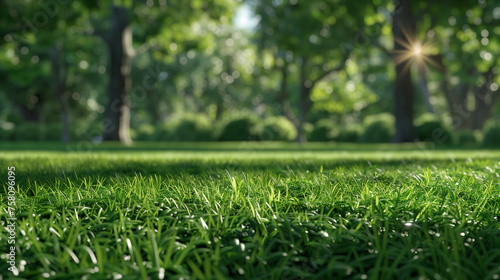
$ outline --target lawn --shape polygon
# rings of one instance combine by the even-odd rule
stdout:
[[[37,279],[297,279],[500,279],[500,150],[487,150],[440,148],[424,144],[395,145],[319,144],[298,145],[277,143],[138,143],[131,147],[109,144],[96,145],[84,142],[67,145],[46,143],[0,143],[1,196],[0,273],[4,279]],[[7,258],[10,251],[8,223],[8,169],[15,166],[15,210],[16,224],[15,245],[16,269],[12,274]]]

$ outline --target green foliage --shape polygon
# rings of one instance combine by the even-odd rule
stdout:
[[[431,141],[437,144],[454,144],[454,138],[450,128],[441,120],[436,116],[432,114],[425,114],[418,118],[415,122],[415,133],[419,140],[424,141]]]
[[[227,121],[223,124],[223,128],[218,140],[223,141],[250,141],[259,139],[259,135],[262,133],[262,129],[259,118],[249,113],[245,113],[232,117]]]
[[[14,133],[13,140],[18,141],[38,141],[42,139],[43,133],[43,128],[41,124],[33,122],[27,122],[16,125],[14,129]]]
[[[339,128],[339,131],[336,140],[338,142],[355,142],[358,140],[361,130],[361,126],[356,124],[350,124],[352,125],[343,126]]]
[[[69,127],[70,139],[72,141],[86,140],[85,139],[85,135],[87,130],[89,126],[89,123],[82,120],[76,120],[72,122],[71,123]]]
[[[458,145],[476,145],[479,143],[477,134],[475,131],[464,129],[455,132],[455,138],[457,142]]]
[[[0,125],[0,141],[11,141],[14,135],[14,128],[8,127],[7,127]]]
[[[310,136],[312,132],[314,129],[314,125],[312,123],[306,122],[303,125],[303,131],[306,136],[307,139],[310,139]]]
[[[364,119],[363,124],[363,132],[359,136],[358,141],[364,143],[377,143],[390,142],[394,135],[395,131],[395,124],[394,115],[387,113],[379,114],[368,116]]]
[[[488,122],[484,129],[484,137],[482,142],[483,146],[500,147],[500,126],[497,122],[491,121],[489,122]]]
[[[13,122],[11,123],[17,124],[22,123],[24,120],[23,116],[16,111],[11,112],[13,113],[7,115],[6,121],[9,122]]]
[[[261,133],[260,140],[268,141],[272,140],[273,141],[292,141],[296,139],[297,135],[297,130],[294,124],[289,120],[286,117],[280,116],[276,117],[272,117],[268,118],[264,121],[264,125],[263,129]]]
[[[202,114],[185,114],[183,115],[178,115],[174,116],[162,125],[160,127],[157,132],[156,140],[163,141],[174,141],[178,142],[183,141],[213,141],[213,130],[212,123],[206,115]]]
[[[139,126],[136,131],[136,136],[134,139],[134,140],[143,141],[150,141],[154,140],[155,134],[155,130],[156,132],[155,126],[152,125],[148,123],[144,123]]]
[[[331,141],[335,140],[338,134],[338,129],[334,122],[330,119],[323,119],[318,121],[317,121],[312,131],[309,136],[308,140],[314,142],[320,142]]]
[[[47,141],[59,141],[61,140],[62,128],[62,124],[60,123],[50,123],[43,127],[42,132],[42,140]]]

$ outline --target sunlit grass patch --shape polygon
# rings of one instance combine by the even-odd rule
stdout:
[[[213,143],[207,150],[186,150],[187,158],[173,152],[120,150],[114,152],[98,151],[77,155],[58,152],[6,152],[0,159],[1,166],[15,165],[18,171],[17,218],[18,231],[16,249],[21,278],[111,279],[214,279],[237,278],[264,279],[389,279],[393,278],[404,279],[423,277],[433,279],[492,279],[500,275],[500,221],[500,186],[498,182],[500,163],[494,152],[476,151],[436,151],[435,156],[408,158],[407,154],[385,148],[384,152],[390,160],[374,158],[372,151],[310,149],[305,152],[284,152],[275,147],[253,152],[233,150],[214,151]],[[2,254],[7,251],[7,230],[0,233]],[[5,212],[7,200],[2,194],[2,208]],[[8,263],[1,262],[0,269],[7,271]],[[2,225],[6,216],[3,211]]]

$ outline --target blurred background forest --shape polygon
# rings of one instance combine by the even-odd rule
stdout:
[[[500,0],[433,1],[387,0],[352,1],[344,0],[117,0],[113,1],[23,0],[0,0],[0,141],[123,141],[275,141],[410,142],[417,140],[451,144],[500,144],[499,110]]]

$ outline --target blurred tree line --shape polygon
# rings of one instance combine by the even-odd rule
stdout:
[[[500,0],[431,1],[391,0],[352,1],[342,0],[192,0],[188,1],[174,0],[71,1],[63,0],[0,0],[0,130],[5,141],[32,138],[67,141],[85,138],[120,141],[130,143],[132,139],[185,141],[220,140],[374,141],[408,142],[418,139],[444,143],[455,136],[461,139],[474,138],[474,131],[482,131],[489,119],[488,129],[497,129],[499,71]],[[258,25],[245,27],[234,25],[242,9],[250,10]]]

